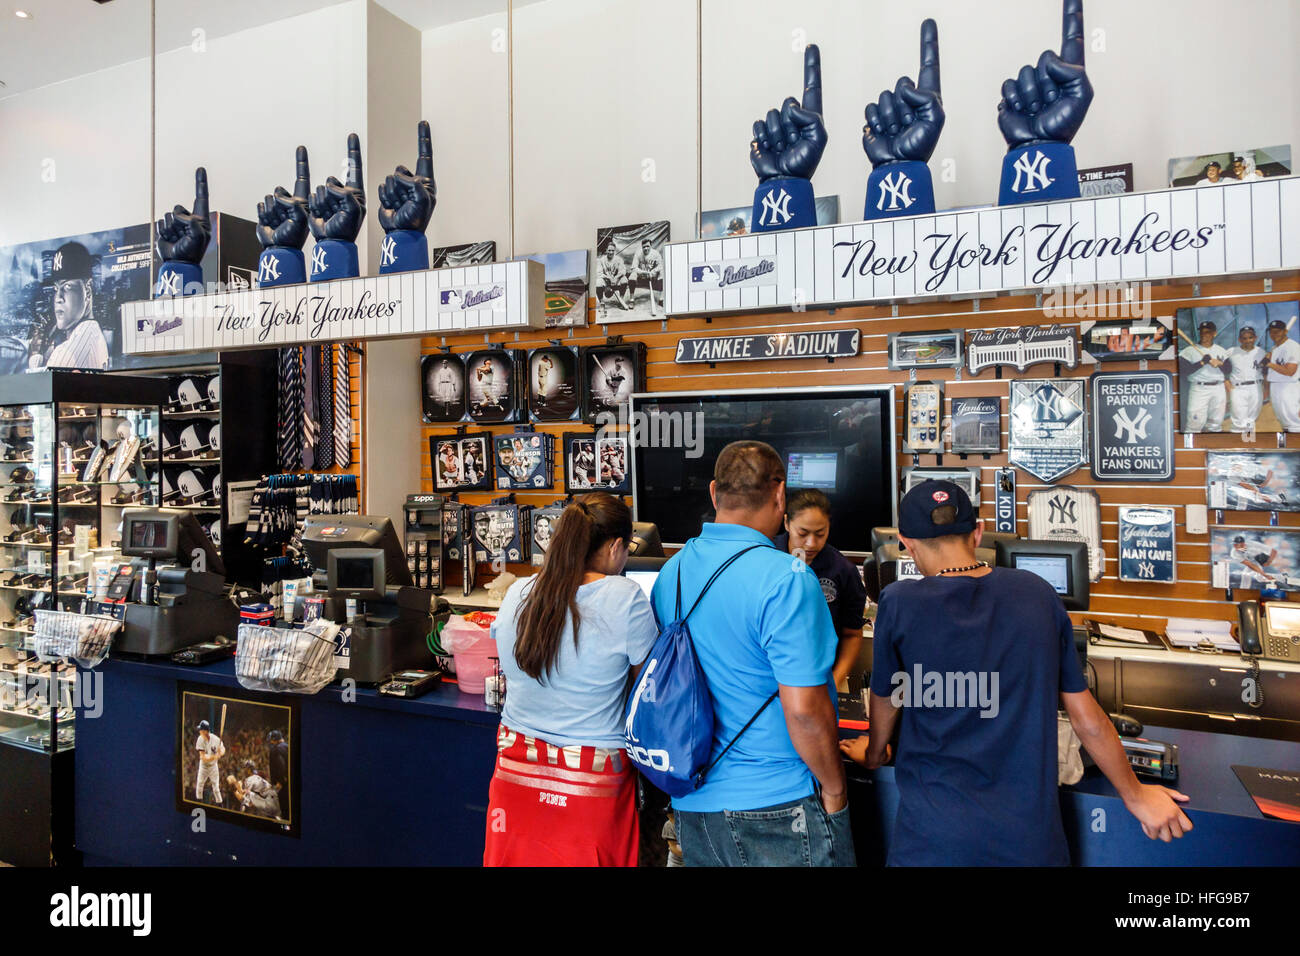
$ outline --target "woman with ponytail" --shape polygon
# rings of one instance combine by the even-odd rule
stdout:
[[[489,866],[520,865],[637,866],[638,834],[635,773],[624,751],[622,716],[630,676],[635,677],[659,633],[649,601],[636,583],[621,576],[632,535],[631,513],[620,497],[597,491],[570,502],[557,522],[540,572],[509,587],[492,630],[508,688],[498,735],[498,758],[490,788],[484,863]]]

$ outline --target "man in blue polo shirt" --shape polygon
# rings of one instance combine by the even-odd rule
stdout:
[[[652,603],[660,624],[674,620],[680,579],[682,609],[690,607],[713,572],[738,551],[756,544],[764,546],[742,556],[718,578],[689,619],[696,653],[713,699],[715,720],[712,760],[740,735],[696,791],[672,800],[677,837],[687,866],[763,866],[853,865],[855,861],[848,819],[846,779],[840,752],[831,672],[838,639],[817,577],[801,559],[777,550],[770,539],[781,530],[785,507],[785,468],[780,456],[764,442],[745,441],[729,444],[718,457],[710,490],[717,517],[665,565],[652,591]]]
[[[1188,798],[1164,787],[1140,784],[1132,771],[1113,725],[1089,692],[1074,649],[1071,622],[1052,586],[1028,571],[990,567],[974,556],[983,532],[966,493],[955,483],[929,480],[910,490],[899,507],[899,536],[924,578],[893,583],[883,590],[875,622],[870,703],[870,737],[843,742],[849,756],[873,769],[884,762],[895,724],[902,719],[895,768],[900,800],[889,856],[889,865],[1066,865],[1070,862],[1060,812],[1057,782],[1057,711],[1063,705],[1080,740],[1150,837],[1170,841],[1193,827],[1174,801]]]

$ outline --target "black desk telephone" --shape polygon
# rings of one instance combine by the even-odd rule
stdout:
[[[1300,663],[1300,604],[1283,602],[1270,602],[1261,607],[1257,601],[1247,601],[1239,604],[1239,634],[1242,654],[1263,659],[1295,662]]]

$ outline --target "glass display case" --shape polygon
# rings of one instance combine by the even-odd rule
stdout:
[[[40,661],[32,651],[38,611],[45,610],[81,611],[95,592],[97,568],[108,569],[119,544],[122,508],[159,504],[161,467],[160,408],[167,384],[161,379],[131,378],[95,373],[56,371],[9,377],[15,380],[0,382],[0,743],[46,751],[70,749],[74,745],[78,671],[72,661]]]

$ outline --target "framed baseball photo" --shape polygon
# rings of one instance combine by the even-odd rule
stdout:
[[[581,351],[581,373],[584,403],[583,419],[589,423],[607,425],[616,424],[620,408],[626,407],[632,394],[644,390],[647,348],[643,342],[627,342],[616,345],[590,346]]]
[[[580,411],[580,381],[578,371],[578,349],[567,346],[549,346],[532,350],[527,359],[527,388],[529,417],[534,421],[543,422],[571,421],[578,418]]]
[[[963,362],[962,356],[963,330],[946,330],[930,332],[904,333],[890,333],[888,337],[888,360],[890,370],[902,370],[935,367],[960,368]]]
[[[1256,451],[1243,450],[1210,450],[1206,452],[1207,500],[1209,508],[1217,510],[1300,513],[1300,450],[1283,450]]]
[[[1172,330],[1173,319],[1169,317],[1152,317],[1147,319],[1108,320],[1104,321],[1085,320],[1080,323],[1080,336],[1084,363],[1146,360],[1150,361],[1172,359],[1177,351]]]
[[[494,436],[496,486],[498,490],[535,490],[552,487],[553,444],[554,438],[551,434],[521,431],[510,434],[503,434]]]
[[[483,563],[502,560],[517,564],[527,559],[522,549],[520,527],[520,507],[515,504],[477,506],[471,510],[474,555],[477,562]]]
[[[494,240],[432,248],[429,252],[430,269],[476,265],[496,262],[496,245]]]
[[[1300,307],[1300,301],[1286,301],[1177,310],[1175,329],[1178,338],[1179,428],[1183,433],[1232,432],[1249,435],[1258,432],[1300,431]]]
[[[461,356],[448,353],[423,356],[421,360],[422,404],[422,419],[424,423],[454,423],[466,419],[466,396],[465,367]]]
[[[175,804],[178,811],[189,813],[200,807],[210,817],[256,829],[293,836],[301,835],[299,702],[268,695],[221,689],[209,685],[177,682]]]
[[[950,399],[951,417],[951,435],[950,450],[956,454],[996,454],[1002,451],[1002,431],[1001,398],[997,396],[982,396],[978,397],[954,397]]]
[[[602,489],[613,494],[630,494],[631,482],[628,466],[629,452],[627,436],[623,434],[565,432],[563,436],[565,491],[574,495]]]
[[[1271,527],[1237,527],[1215,526],[1210,528],[1211,583],[1214,588],[1256,590],[1267,588],[1288,591],[1300,591],[1300,530]]]
[[[491,490],[493,471],[490,446],[492,436],[488,431],[460,436],[430,436],[429,442],[435,489],[440,492],[466,490]]]
[[[465,366],[468,383],[468,415],[471,420],[482,423],[514,422],[520,420],[520,397],[519,378],[525,358],[524,350],[487,349],[468,353]]]
[[[586,326],[588,319],[589,276],[589,250],[583,249],[564,252],[524,255],[516,258],[541,262],[545,269],[545,322],[547,328],[563,326]]]
[[[597,322],[601,324],[658,318],[663,316],[664,267],[662,253],[670,237],[670,224],[667,220],[613,227],[605,227],[597,230],[596,244],[597,256],[595,271],[597,300]]]
[[[533,509],[530,516],[530,537],[528,548],[532,565],[540,567],[544,561],[545,555],[553,536],[555,526],[560,519],[565,507],[564,503],[558,502],[544,507]]]

